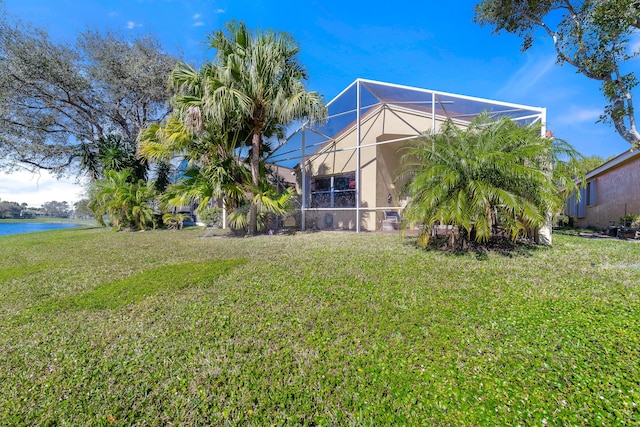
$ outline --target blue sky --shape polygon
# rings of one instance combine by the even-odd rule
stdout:
[[[197,66],[214,54],[206,45],[207,34],[220,28],[230,19],[243,20],[250,28],[279,30],[289,32],[301,46],[300,59],[309,72],[308,88],[322,93],[328,102],[357,77],[547,108],[547,127],[585,155],[613,156],[629,149],[629,145],[609,125],[596,123],[605,103],[599,90],[599,84],[579,75],[569,66],[557,67],[552,43],[541,34],[533,48],[523,54],[520,50],[520,39],[507,34],[492,35],[490,28],[473,24],[473,7],[479,0],[400,2],[313,0],[302,1],[196,0],[4,0],[5,8],[10,15],[44,28],[57,40],[73,42],[77,32],[87,29],[108,29],[137,34],[155,34],[166,50]],[[45,174],[20,185],[25,175],[0,176],[0,199],[24,202],[37,206],[49,200],[66,200],[71,203],[80,198],[81,189],[66,181],[56,182]],[[59,196],[50,189],[60,187]]]

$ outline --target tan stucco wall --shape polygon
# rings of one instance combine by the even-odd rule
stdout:
[[[376,207],[396,207],[404,204],[405,195],[402,194],[402,190],[405,180],[399,178],[397,173],[400,166],[403,153],[402,149],[409,143],[406,142],[395,142],[377,146],[377,160],[378,166],[376,180]],[[396,139],[400,138],[400,135],[384,135],[379,138],[379,141]],[[384,217],[384,213],[381,209],[376,212],[376,219],[378,226]],[[389,205],[388,198],[391,194],[391,202]]]
[[[626,205],[626,213],[640,214],[640,155],[589,180],[596,182],[596,205],[586,207],[586,218],[575,218],[575,224],[580,227],[592,226],[602,230],[610,225],[611,220],[615,226],[619,223],[619,218],[624,215]]]
[[[386,108],[376,112],[363,119],[361,125],[361,145],[366,146],[376,142],[409,136],[416,136],[432,127],[431,117],[424,116],[411,111],[406,111]],[[322,147],[316,154],[311,156],[307,164],[307,175],[312,176],[325,176],[355,171],[356,161],[357,132],[355,126],[339,136],[334,144]],[[367,163],[376,159],[377,151],[375,146],[361,148],[361,167],[365,167]],[[334,153],[322,154],[323,151],[331,151],[333,150],[345,150]],[[440,128],[442,121],[436,120],[436,129]]]
[[[307,229],[330,230],[356,230],[356,211],[327,210],[323,210],[321,211],[308,211],[306,215]],[[363,224],[361,224],[362,229],[365,229]]]
[[[390,192],[393,199],[392,206],[398,206],[400,185],[395,182],[395,172],[399,164],[401,153],[397,152],[407,142],[396,142],[379,145],[369,145],[379,142],[418,135],[422,132],[430,130],[432,123],[431,117],[411,111],[383,109],[363,119],[361,125],[361,145],[366,146],[361,149],[361,200],[362,214],[361,229],[373,231],[379,228],[383,213],[374,209],[388,207],[387,198]],[[356,154],[357,138],[356,129],[353,128],[339,137],[333,145],[323,147],[318,153],[310,157],[306,165],[306,173],[309,178],[327,176],[356,171]],[[355,212],[346,212],[334,211],[333,216],[333,229],[355,229]],[[324,225],[324,212],[318,212],[315,216],[319,225]],[[436,119],[436,130],[441,126],[442,121]],[[326,154],[322,151],[345,150]]]

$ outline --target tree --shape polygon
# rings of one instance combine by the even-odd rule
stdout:
[[[165,213],[162,217],[163,224],[165,225],[167,229],[174,230],[179,230],[183,228],[184,222],[191,219],[190,215],[182,213]]]
[[[117,231],[125,229],[142,230],[155,226],[154,209],[153,205],[156,195],[153,183],[148,183],[143,180],[133,180],[131,170],[126,169],[121,171],[107,170],[105,174],[105,179],[95,182],[90,192],[90,201],[89,206],[98,222],[103,226],[110,225]],[[108,223],[104,221],[106,215]]]
[[[75,45],[55,42],[43,30],[0,18],[0,166],[7,168],[18,165],[61,172],[76,164],[76,159],[82,159],[84,168],[95,178],[99,178],[92,158],[103,148],[100,143],[115,137],[120,138],[121,144],[135,145],[138,133],[147,123],[161,120],[167,114],[166,101],[169,95],[166,85],[167,78],[177,60],[164,52],[157,41],[151,37],[131,39],[109,32],[87,31],[78,35]]]
[[[285,33],[269,31],[253,33],[244,24],[231,21],[226,27],[226,32],[221,30],[212,34],[209,39],[210,46],[217,49],[216,58],[204,71],[210,84],[206,86],[203,96],[190,105],[192,113],[202,116],[203,121],[210,120],[222,124],[233,123],[250,131],[251,139],[251,156],[250,165],[252,186],[248,192],[248,199],[253,200],[255,195],[260,193],[260,182],[265,170],[261,166],[265,136],[283,134],[284,126],[295,120],[322,120],[327,113],[322,98],[317,92],[308,92],[302,81],[308,77],[297,57],[299,49],[294,39]],[[252,202],[247,223],[247,234],[256,234],[258,206]]]
[[[3,201],[0,200],[0,218],[17,218],[21,216],[21,212],[23,211],[23,207],[20,206],[17,202]]]
[[[260,189],[255,193],[251,202],[240,207],[229,215],[229,221],[232,228],[240,229],[248,227],[249,213],[253,206],[256,210],[256,226],[258,231],[265,229],[268,225],[275,217],[285,215],[292,210],[294,206],[293,201],[296,195],[295,190],[288,188],[279,194],[272,185],[266,181],[262,180]]]
[[[605,159],[599,155],[589,156],[590,157],[579,156],[576,158],[572,158],[565,162],[559,162],[556,166],[559,172],[560,172],[575,179],[583,178],[587,173],[599,167],[612,158]]]
[[[505,117],[494,121],[487,115],[480,115],[472,121],[467,128],[460,128],[450,122],[446,123],[440,133],[424,137],[404,155],[405,171],[409,173],[408,192],[411,200],[403,212],[405,221],[424,224],[419,240],[422,245],[427,245],[433,229],[436,225],[453,225],[456,229],[450,236],[450,246],[455,247],[473,241],[483,244],[501,231],[512,240],[522,237],[534,237],[534,233],[548,221],[548,213],[556,211],[563,201],[553,180],[560,181],[568,190],[576,187],[569,177],[559,176],[553,177],[550,168],[560,155],[576,155],[575,151],[562,142],[540,137],[540,127],[522,127]]]
[[[82,170],[86,172],[93,181],[104,178],[104,172],[108,170],[121,171],[125,169],[129,169],[136,179],[147,179],[147,173],[148,163],[143,159],[138,156],[136,141],[130,141],[116,134],[110,134],[99,138],[95,141],[91,143],[84,142],[80,144],[80,166]]]
[[[633,72],[625,72],[625,65],[640,52],[630,45],[631,35],[640,28],[640,3],[636,0],[484,0],[475,7],[475,23],[492,26],[494,33],[505,31],[523,38],[522,50],[528,50],[533,44],[537,30],[541,29],[553,40],[559,64],[570,64],[586,77],[602,82],[601,89],[608,103],[600,120],[612,123],[623,138],[635,147],[640,147],[640,134],[637,130],[632,90],[637,86],[637,80]]]
[[[93,213],[89,207],[90,199],[82,199],[75,203],[74,202],[75,217],[81,219],[89,219],[93,217]]]
[[[53,200],[55,201],[51,201],[45,202],[42,206],[43,212],[44,210],[45,215],[53,217],[67,218],[70,213],[70,208],[67,201],[60,202]]]
[[[238,208],[246,199],[245,185],[250,179],[249,171],[239,154],[238,150],[245,144],[246,132],[210,120],[200,124],[197,131],[191,127],[189,109],[182,104],[183,98],[191,99],[198,94],[200,85],[206,85],[206,79],[202,79],[200,73],[193,70],[191,76],[197,84],[187,92],[179,91],[172,100],[173,114],[161,124],[151,124],[140,135],[140,154],[146,159],[164,164],[177,160],[181,162],[179,179],[165,188],[161,198],[164,206],[169,207],[187,206],[197,202],[196,212],[202,212],[214,199],[222,199],[227,210],[231,211]]]
[[[157,165],[156,170],[156,174],[154,182],[155,188],[158,193],[161,193],[165,191],[167,187],[171,182],[171,174],[173,169],[169,161],[160,161]]]
[[[191,169],[185,173],[182,181],[169,187],[164,199],[174,205],[197,201],[201,210],[214,198],[223,198],[227,210],[237,210],[235,225],[247,227],[248,234],[257,233],[259,212],[282,212],[286,207],[285,198],[268,191],[264,155],[269,149],[263,138],[273,136],[283,136],[286,125],[293,120],[307,118],[319,121],[326,113],[321,97],[316,92],[307,92],[302,82],[307,76],[296,57],[298,49],[292,38],[285,34],[272,32],[253,34],[242,24],[232,22],[227,25],[227,32],[219,31],[210,36],[210,45],[217,49],[215,60],[197,70],[181,62],[171,74],[170,85],[176,93],[171,102],[173,113],[162,125],[151,125],[140,135],[141,154],[151,160],[167,161],[176,154],[184,155]],[[248,152],[242,148],[250,146],[248,168],[242,157]]]

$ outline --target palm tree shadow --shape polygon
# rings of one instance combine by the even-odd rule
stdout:
[[[538,245],[527,241],[517,242],[513,242],[508,239],[491,239],[489,242],[481,244],[473,242],[467,242],[467,247],[463,249],[460,247],[452,248],[446,244],[446,239],[441,239],[435,238],[430,241],[426,248],[421,249],[416,239],[405,239],[404,245],[414,245],[417,249],[429,251],[436,251],[452,257],[465,257],[471,254],[479,261],[489,261],[491,253],[492,254],[511,259],[518,258],[529,258],[540,251],[548,250],[548,246]]]

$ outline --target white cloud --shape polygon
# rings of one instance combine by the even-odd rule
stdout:
[[[556,117],[553,121],[556,124],[566,124],[570,125],[584,123],[593,123],[597,121],[603,113],[603,109],[591,107],[583,107],[574,105],[564,111]]]
[[[199,20],[202,16],[202,14],[201,13],[197,13],[193,15],[193,18],[196,22],[191,26],[196,27],[204,26],[205,24],[203,21]]]
[[[217,9],[215,13],[220,14],[222,14],[226,12],[224,9],[218,8],[220,9]]]
[[[134,22],[135,21],[127,21],[126,28],[128,29],[132,29],[140,27],[142,27],[142,24]]]
[[[554,54],[541,57],[535,55],[529,55],[524,63],[509,80],[498,92],[498,96],[507,99],[516,99],[522,97],[530,92],[542,78],[554,68],[556,64],[556,56]]]
[[[84,188],[80,185],[69,179],[57,179],[46,171],[35,174],[25,171],[18,171],[10,174],[4,173],[0,173],[0,200],[22,203],[26,203],[31,207],[39,207],[46,202],[50,201],[67,202],[71,205],[79,200],[83,198]]]

